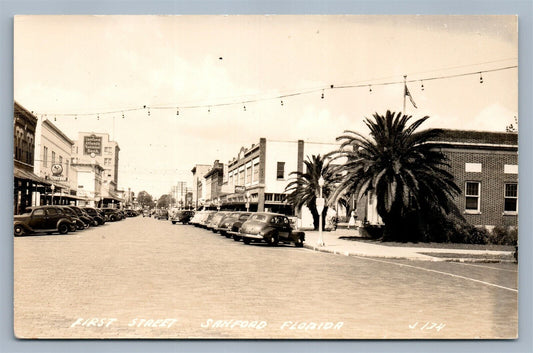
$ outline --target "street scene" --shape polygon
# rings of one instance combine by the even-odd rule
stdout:
[[[15,244],[15,290],[16,334],[23,337],[152,338],[347,338],[357,337],[379,338],[427,338],[506,337],[514,334],[517,321],[517,266],[513,263],[476,263],[444,262],[337,255],[284,244],[274,248],[266,244],[237,242],[205,229],[147,217],[135,217],[69,235],[17,238]]]
[[[150,338],[191,339],[514,339],[518,337],[519,188],[518,183],[518,37],[516,16],[16,16],[14,22],[14,59],[13,147],[14,335],[21,339]]]

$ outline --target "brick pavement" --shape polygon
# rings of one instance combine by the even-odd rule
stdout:
[[[147,218],[133,218],[80,232],[58,235],[14,238],[14,323],[17,336],[23,338],[356,338],[438,338],[515,337],[517,330],[517,307],[515,268],[460,268],[460,275],[475,276],[477,280],[498,283],[511,289],[496,288],[456,277],[442,276],[412,267],[400,267],[393,263],[382,263],[354,257],[338,256],[285,246],[245,245],[205,230]],[[415,326],[429,321],[446,325],[442,330],[422,330]],[[318,328],[328,322],[344,324],[339,330]],[[243,321],[268,324],[262,328],[241,327]],[[427,263],[438,266],[453,264]],[[455,271],[451,266],[445,271]]]

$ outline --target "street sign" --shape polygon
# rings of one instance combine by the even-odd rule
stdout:
[[[321,214],[323,211],[325,203],[325,199],[323,198],[316,198],[316,202],[317,208],[318,213]]]

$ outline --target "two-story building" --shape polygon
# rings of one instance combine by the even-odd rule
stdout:
[[[35,140],[38,118],[32,113],[18,103],[14,101],[14,151],[13,155],[14,163],[14,189],[13,210],[14,214],[19,214],[25,210],[25,208],[36,204],[39,194],[45,194],[53,192],[50,183],[34,173],[35,151]]]

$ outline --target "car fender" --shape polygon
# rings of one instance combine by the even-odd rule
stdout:
[[[62,218],[58,220],[56,224],[56,229],[60,227],[58,226],[63,223],[66,223],[69,227],[69,229],[71,225],[74,225],[75,227],[76,223],[75,222],[73,223],[69,220],[65,218]]]
[[[265,238],[269,236],[274,233],[278,233],[278,231],[277,229],[273,227],[268,226],[264,228],[258,233],[261,234]]]
[[[23,222],[21,221],[14,221],[14,223],[13,227],[17,226],[18,225],[22,226],[26,232],[32,233],[35,232],[33,229]]]
[[[294,241],[298,239],[302,239],[300,240],[305,241],[305,233],[301,231],[292,231],[291,233],[291,237]]]

